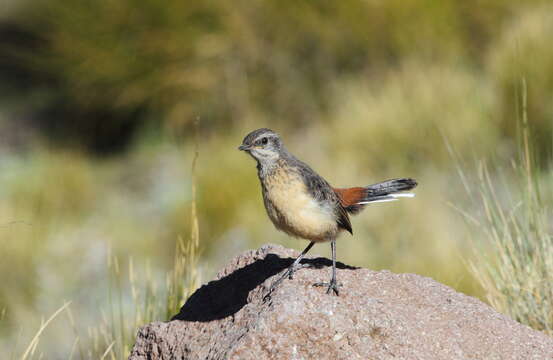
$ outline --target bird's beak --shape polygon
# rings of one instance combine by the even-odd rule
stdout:
[[[238,149],[238,150],[243,151],[248,150],[249,148],[249,146],[243,144],[239,146]]]

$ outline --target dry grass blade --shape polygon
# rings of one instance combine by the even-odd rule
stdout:
[[[71,302],[67,302],[50,316],[46,321],[42,323],[39,329],[29,344],[27,348],[23,354],[20,359],[23,360],[27,359],[33,353],[37,346],[41,335],[51,322],[63,311],[69,306]]]
[[[102,360],[106,358],[115,344],[115,341],[113,341],[108,347],[101,357],[100,360]]]

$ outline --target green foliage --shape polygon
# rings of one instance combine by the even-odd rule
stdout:
[[[179,238],[175,251],[175,258],[172,270],[167,273],[165,284],[161,285],[153,278],[149,268],[146,274],[136,274],[131,257],[129,263],[128,278],[124,285],[118,258],[113,256],[108,263],[110,273],[109,298],[109,306],[105,309],[95,309],[102,311],[102,315],[94,326],[90,327],[84,334],[79,331],[74,313],[70,307],[70,303],[66,303],[47,319],[42,321],[39,328],[25,347],[21,349],[21,355],[17,354],[20,350],[16,344],[12,346],[11,359],[23,360],[43,357],[45,353],[40,350],[40,342],[44,332],[49,330],[50,323],[57,319],[64,310],[67,315],[66,322],[74,332],[71,337],[65,334],[67,343],[72,337],[72,346],[69,352],[64,354],[68,358],[91,359],[127,359],[134,343],[137,328],[153,321],[168,320],[179,311],[184,302],[198,286],[199,279],[197,271],[197,255],[199,243],[198,238],[191,238],[186,241]],[[193,222],[198,220],[193,218]]]
[[[335,111],[331,116],[335,121],[329,121],[327,135],[348,141],[336,140],[336,147],[339,151],[336,155],[336,161],[354,155],[348,153],[353,148],[361,154],[378,154],[378,156],[366,156],[366,167],[372,169],[383,169],[393,167],[415,171],[422,166],[447,167],[451,160],[446,151],[436,151],[437,144],[443,144],[444,135],[462,152],[487,153],[499,142],[498,120],[492,117],[494,99],[491,87],[476,76],[470,72],[441,65],[428,64],[420,61],[405,61],[398,70],[383,74],[377,79],[365,80],[352,79],[336,84],[332,107]]]
[[[43,258],[51,249],[59,244],[64,231],[82,222],[85,214],[96,206],[98,188],[93,180],[92,163],[85,163],[81,157],[67,152],[52,153],[48,152],[37,152],[16,161],[14,158],[4,157],[1,166],[0,182],[1,184],[0,195],[3,200],[0,206],[0,243],[5,259],[0,262],[0,271],[5,274],[4,285],[0,291],[0,306],[10,310],[6,321],[13,321],[12,315],[20,311],[24,312],[26,306],[33,304],[40,285],[36,280],[40,265],[44,263]]]
[[[511,170],[502,174],[505,179],[515,179],[515,184],[511,184],[510,189],[505,189],[492,179],[488,166],[483,162],[479,170],[480,187],[478,195],[485,210],[483,220],[476,229],[486,241],[476,243],[474,259],[471,264],[473,272],[486,292],[486,298],[495,308],[520,322],[553,335],[553,247],[553,233],[551,232],[550,221],[553,215],[551,207],[551,192],[542,192],[543,187],[549,187],[553,179],[550,172],[543,172],[536,168],[526,117],[526,87],[523,91],[523,123],[520,161],[514,162]]]
[[[528,99],[527,111],[535,130],[532,135],[534,143],[538,151],[546,151],[549,155],[553,149],[551,145],[553,126],[553,69],[553,49],[550,45],[550,41],[553,37],[553,8],[552,4],[548,4],[527,10],[509,24],[489,53],[488,60],[488,67],[499,95],[499,100],[497,104],[497,112],[501,119],[502,130],[511,137],[515,138],[518,131],[518,121],[517,112],[513,110],[513,101],[519,91],[520,78],[524,76],[528,85],[527,95]]]
[[[95,359],[128,359],[138,327],[153,321],[168,320],[179,312],[185,301],[198,288],[200,280],[198,259],[200,243],[198,218],[196,212],[195,186],[193,184],[190,219],[190,235],[184,240],[181,236],[175,244],[173,265],[163,278],[153,272],[149,263],[137,271],[132,256],[128,260],[128,268],[125,276],[118,256],[109,251],[107,255],[107,295],[107,303],[104,298],[94,309],[94,323],[86,328],[78,324],[85,317],[81,312],[83,304],[75,304],[72,309],[67,302],[45,321],[41,321],[40,327],[28,343],[20,349],[17,343],[12,345],[11,358],[21,360],[43,357],[45,353],[41,351],[40,341],[47,343],[49,339],[45,332],[55,331],[50,323],[65,310],[67,317],[66,324],[61,331],[65,347],[57,351],[66,358]],[[5,301],[8,308],[4,308],[0,314],[0,324],[5,326],[6,314],[15,311],[12,301]],[[191,173],[195,173],[197,153],[194,157]],[[52,355],[52,349],[46,346],[46,354]],[[17,293],[13,285],[8,288]]]
[[[79,352],[92,359],[105,357],[115,359],[127,359],[135,341],[136,330],[141,326],[154,321],[167,321],[177,314],[187,298],[199,287],[198,261],[199,241],[197,237],[197,231],[193,230],[192,237],[186,239],[179,238],[176,244],[173,266],[166,275],[165,279],[157,279],[152,276],[151,269],[147,267],[146,273],[136,271],[131,257],[129,262],[128,277],[127,281],[123,284],[121,271],[118,258],[114,257],[110,259],[109,266],[111,276],[109,290],[109,306],[101,322],[93,326],[85,336],[76,334],[76,338],[81,342]],[[192,218],[192,222],[197,222],[197,218]]]
[[[59,93],[63,105],[94,112],[99,109],[120,115],[87,117],[75,120],[85,122],[113,122],[127,114],[152,120],[171,130],[186,128],[197,115],[203,116],[205,126],[211,127],[237,123],[260,112],[267,113],[282,125],[308,124],[314,111],[326,112],[334,81],[341,76],[373,76],[407,58],[419,59],[425,62],[466,64],[478,68],[486,62],[487,48],[499,35],[498,31],[523,7],[517,1],[414,1],[396,0],[383,2],[354,0],[335,2],[307,2],[264,0],[253,4],[249,1],[220,2],[202,1],[101,0],[92,2],[83,1],[43,0],[21,10],[21,23],[40,39],[41,46],[30,50],[24,65],[55,80],[48,94],[52,102]],[[541,1],[527,1],[524,6],[530,8]],[[507,103],[500,109],[507,113],[511,110]],[[538,41],[548,41],[544,33]],[[506,65],[511,62],[504,55]]]
[[[28,82],[24,91],[10,94],[32,119],[20,122],[1,98],[0,131],[11,128],[26,133],[37,127],[49,135],[61,129],[61,137],[31,139],[19,150],[0,152],[0,273],[6,274],[0,293],[0,310],[6,310],[0,326],[2,344],[13,342],[21,323],[24,339],[33,337],[34,321],[70,298],[74,328],[56,324],[41,335],[46,354],[54,358],[68,357],[67,332],[75,333],[74,358],[122,357],[128,352],[136,325],[152,319],[165,319],[175,312],[190,289],[195,270],[207,266],[207,276],[239,252],[271,241],[299,249],[303,244],[275,231],[264,212],[253,161],[235,150],[245,133],[259,127],[269,126],[282,133],[287,147],[336,186],[364,185],[400,175],[418,179],[417,198],[392,204],[375,204],[353,219],[355,237],[341,236],[337,249],[340,261],[363,267],[424,274],[474,296],[483,292],[462,261],[470,252],[464,225],[450,207],[465,209],[467,201],[444,142],[464,156],[480,158],[497,149],[500,164],[487,173],[493,185],[510,177],[500,171],[516,154],[517,84],[522,74],[528,79],[528,111],[535,125],[536,159],[551,149],[551,12],[545,1],[477,0],[304,1],[276,0],[223,2],[168,0],[42,0],[21,2],[8,18],[35,41],[0,42],[0,64],[12,59],[17,81]],[[540,184],[541,196],[527,202],[534,212],[509,211],[508,196],[521,190],[509,182],[498,196],[501,209],[483,184],[484,203],[491,209],[488,220],[477,219],[499,245],[515,240],[525,244],[546,244],[547,238],[535,232],[546,211],[549,187]],[[507,288],[509,279],[497,265],[509,257],[492,258],[488,273],[479,265],[475,275],[482,279],[491,303],[508,313],[518,295]],[[89,137],[118,144],[126,137],[128,122],[140,135],[128,150],[106,160],[83,151]],[[197,171],[197,203],[190,185],[195,182],[188,165],[196,150],[191,141],[192,121],[201,115],[200,158]],[[523,269],[519,278],[535,278],[542,258],[518,257],[511,273]],[[175,254],[175,239],[192,232],[198,240],[197,222],[202,223],[201,259],[187,236]],[[540,303],[519,294],[530,309],[547,302],[536,281],[527,289]],[[532,181],[549,182],[544,163],[533,169]],[[478,182],[478,172],[469,172],[464,179],[470,189]],[[107,278],[111,278],[112,297],[105,296]],[[77,146],[59,150],[58,139]],[[328,256],[327,246],[317,246],[314,251]],[[509,313],[524,321],[523,310]],[[501,212],[515,218],[503,223]],[[10,131],[5,138],[17,144]],[[111,310],[98,315],[98,308]]]

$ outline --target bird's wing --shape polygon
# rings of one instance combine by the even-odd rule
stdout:
[[[351,234],[353,235],[351,222],[350,221],[349,216],[346,209],[339,203],[337,205],[338,212],[338,216],[337,223],[339,227],[347,231]]]
[[[303,162],[296,160],[302,177],[307,188],[315,200],[322,204],[327,203],[333,204],[335,209],[336,221],[339,227],[353,234],[352,227],[347,210],[343,205],[339,196],[328,182]]]

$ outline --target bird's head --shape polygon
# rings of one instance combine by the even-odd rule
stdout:
[[[262,128],[250,132],[243,140],[242,144],[237,149],[247,152],[261,164],[270,163],[276,161],[280,157],[282,149],[282,143],[278,134],[271,130],[266,128]]]

